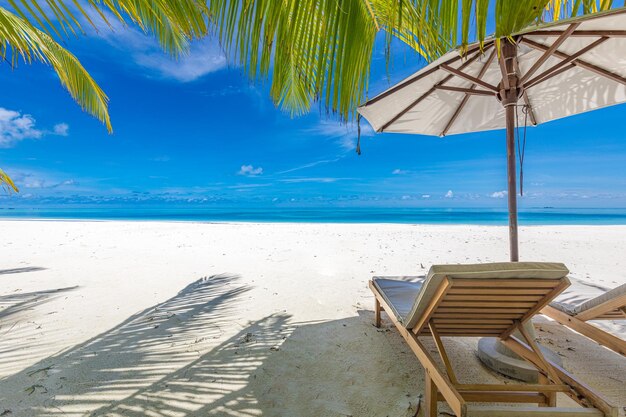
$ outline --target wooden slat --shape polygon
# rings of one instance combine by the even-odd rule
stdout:
[[[526,340],[527,343],[533,351],[543,366],[542,368],[550,377],[557,385],[562,383],[557,373],[551,366],[544,356],[542,352],[534,339],[528,332],[522,324],[518,324],[517,327],[518,330]]]
[[[485,314],[484,312],[478,313],[466,313],[464,310],[462,314],[463,314],[466,319],[477,319],[482,320],[491,319],[506,320],[511,321],[518,320],[522,315],[521,313],[513,314],[491,314],[493,313]],[[441,319],[458,319],[460,313],[445,313],[437,312],[433,317],[438,320]]]
[[[550,279],[511,279],[507,280],[481,279],[454,279],[454,287],[458,288],[461,287],[483,287],[488,289],[499,288],[552,288],[561,280],[557,279],[552,280]]]
[[[517,302],[495,301],[448,301],[446,299],[440,303],[441,308],[450,307],[470,307],[490,309],[491,308],[528,308],[532,307],[537,303],[529,302]]]
[[[435,324],[439,325],[451,323],[458,323],[460,322],[465,323],[488,324],[503,324],[508,325],[513,324],[514,321],[510,319],[484,318],[474,318],[460,317],[458,316],[454,318],[435,318],[432,320]]]
[[[494,308],[487,312],[484,308],[480,307],[479,308],[473,307],[440,307],[435,314],[444,313],[477,313],[489,316],[490,317],[495,314],[500,314],[504,315],[511,314],[520,314],[522,315],[529,310],[526,308]]]
[[[538,404],[545,401],[545,396],[539,393],[519,392],[491,392],[493,393],[467,391],[461,393],[465,401],[470,402],[491,402],[514,403],[531,403]]]
[[[527,392],[565,392],[569,390],[568,386],[564,384],[457,384],[455,386],[459,392],[468,391],[504,391]]]
[[[448,294],[451,295],[466,294],[489,295],[505,295],[510,294],[509,289],[503,288],[458,288],[454,287],[449,290]],[[532,288],[525,288],[522,290],[520,290],[520,294],[527,295],[544,295],[551,289],[547,288],[534,289]]]
[[[478,329],[483,328],[507,328],[509,324],[505,323],[484,323],[486,324],[480,323],[468,323],[461,321],[454,323],[437,323],[437,327],[441,329],[446,328],[474,328]]]
[[[535,301],[539,300],[544,296],[540,295],[519,295],[516,293],[509,293],[508,294],[492,295],[479,295],[475,294],[471,295],[461,294],[462,295],[453,294],[449,294],[446,296],[446,300],[453,301],[510,301]]]

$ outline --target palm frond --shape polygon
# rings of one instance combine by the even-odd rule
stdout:
[[[554,21],[565,18],[607,10],[613,7],[613,0],[526,0],[522,1],[512,0],[461,0],[460,2],[444,0],[370,0],[373,6],[375,15],[382,26],[431,61],[456,44],[456,38],[460,35],[461,51],[471,42],[477,41],[481,43],[486,39],[490,18],[494,18],[495,38],[505,38],[536,23]],[[389,13],[389,9],[395,9],[396,13]],[[401,10],[403,18],[398,18]],[[432,32],[434,27],[437,33]]]
[[[80,63],[77,58],[52,39],[49,35],[36,28],[28,22],[5,9],[0,7],[0,57],[14,65],[21,56],[26,62],[39,61],[49,65],[53,68],[63,85],[78,104],[86,111],[102,121],[111,133],[112,129],[107,107],[108,99],[106,95]]]
[[[0,188],[2,188],[6,191],[9,192],[13,191],[14,192],[19,192],[19,191],[17,187],[9,176],[1,169],[0,170]]]
[[[83,32],[85,23],[98,30],[98,20],[110,25],[107,13],[123,23],[135,23],[147,33],[154,35],[165,50],[176,56],[187,50],[189,40],[206,36],[208,29],[206,4],[200,0],[88,0],[81,2],[74,0],[68,5],[68,0],[8,0],[18,16],[25,20],[33,21],[42,30],[51,36],[61,37]]]
[[[208,4],[210,20],[220,41],[231,60],[241,65],[246,73],[253,78],[265,78],[271,74],[271,96],[275,103],[295,115],[309,111],[313,102],[320,100],[328,110],[335,111],[345,118],[349,117],[363,97],[367,88],[372,53],[377,30],[377,24],[368,0],[210,0]]]

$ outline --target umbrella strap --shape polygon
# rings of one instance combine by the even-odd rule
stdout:
[[[523,196],[523,189],[524,173],[523,169],[525,153],[526,146],[527,130],[528,118],[529,106],[525,105],[520,106],[515,106],[516,118],[515,116],[516,126],[517,146],[518,150],[518,154],[520,169],[519,178],[520,186],[520,195]],[[523,138],[520,140],[518,111],[517,107],[521,107],[524,114],[524,123]]]
[[[357,140],[356,151],[357,155],[361,155],[360,141],[361,137],[361,129],[360,124],[361,116],[359,113],[357,116]]]

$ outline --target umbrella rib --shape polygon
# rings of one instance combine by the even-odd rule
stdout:
[[[396,115],[379,129],[378,128],[378,132],[382,132],[392,124],[394,123],[405,114],[416,106],[438,88],[454,77],[451,74],[442,80],[436,84]],[[482,51],[479,50],[473,57],[469,59],[460,66],[460,68],[464,68],[472,63],[482,55]],[[490,44],[483,49],[486,50],[494,44]],[[435,69],[439,69],[437,66]],[[372,103],[366,103],[366,105]]]
[[[598,36],[617,37],[626,37],[626,30],[578,30],[571,33],[569,37],[594,37]],[[537,31],[526,33],[522,36],[542,36],[547,37],[560,36],[565,32],[558,30],[553,30],[543,31],[539,30],[541,31]]]
[[[457,92],[461,92],[472,95],[494,96],[494,93],[490,91],[479,89],[474,89],[473,87],[467,88],[448,86],[442,85],[438,85],[434,87],[439,90],[443,90]]]
[[[569,56],[565,59],[558,63],[553,66],[539,75],[530,80],[526,83],[525,88],[530,88],[535,85],[540,83],[556,75],[558,70],[570,63],[582,55],[586,53],[597,46],[611,38],[608,37],[601,37],[587,46],[583,48],[574,54]],[[560,71],[557,73],[561,73],[563,71]]]
[[[610,79],[621,84],[626,85],[626,78],[623,77],[608,70],[590,63],[586,61],[579,59],[572,60],[572,64]],[[522,38],[522,42],[536,49],[545,51],[548,47],[546,46],[526,38]],[[559,51],[555,51],[554,55],[558,57],[564,59],[568,59],[569,55]]]
[[[480,85],[492,91],[498,93],[498,88],[484,81],[470,75],[458,69],[453,68],[443,63],[440,68],[458,77],[466,80],[474,84]]]
[[[461,102],[444,128],[440,136],[445,136],[467,103],[472,93],[467,91]],[[494,49],[485,63],[481,69],[477,77],[479,79],[483,77],[486,71],[490,65],[497,51]],[[475,89],[475,84],[472,84],[469,89],[470,91]]]
[[[436,66],[410,79],[400,83],[382,93],[366,102],[363,106],[367,106],[372,104],[396,92],[413,83],[418,81],[423,78],[435,72],[440,69],[439,66]],[[490,43],[485,45],[483,49],[481,50],[478,44],[466,52],[467,54],[477,51],[473,58],[477,57],[485,50],[489,47],[493,45],[493,41]],[[444,64],[451,64],[463,58],[463,55],[459,55],[445,62]]]
[[[544,51],[543,55],[533,64],[526,74],[524,74],[520,80],[520,84],[524,84],[540,67],[547,59],[555,53],[558,48],[581,23],[573,23],[556,39],[548,49]]]

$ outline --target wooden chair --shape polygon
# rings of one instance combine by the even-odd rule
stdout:
[[[578,332],[586,336],[600,344],[622,355],[626,356],[626,341],[625,341],[586,322],[592,320],[626,320],[626,284],[624,284],[599,296],[573,306],[564,303],[554,302],[542,309],[541,313]]]
[[[568,270],[563,264],[547,263],[494,263],[474,265],[443,265],[433,266],[425,280],[418,282],[380,277],[375,277],[368,283],[376,298],[375,325],[381,326],[381,310],[386,312],[425,369],[425,416],[436,417],[438,401],[445,401],[457,417],[476,416],[538,417],[559,416],[617,416],[617,409],[563,369],[547,360],[524,326],[540,310],[569,285]],[[480,337],[485,336],[500,337],[506,346],[536,366],[540,373],[540,384],[463,384],[457,378],[444,347],[442,337]],[[445,369],[445,373],[436,363],[417,336],[428,336],[433,338]],[[556,408],[556,395],[559,391],[567,394],[582,406],[574,408]],[[474,402],[487,403],[524,403],[515,407],[503,406],[467,405]],[[521,334],[520,340],[513,332]],[[540,406],[527,406],[534,403]]]

